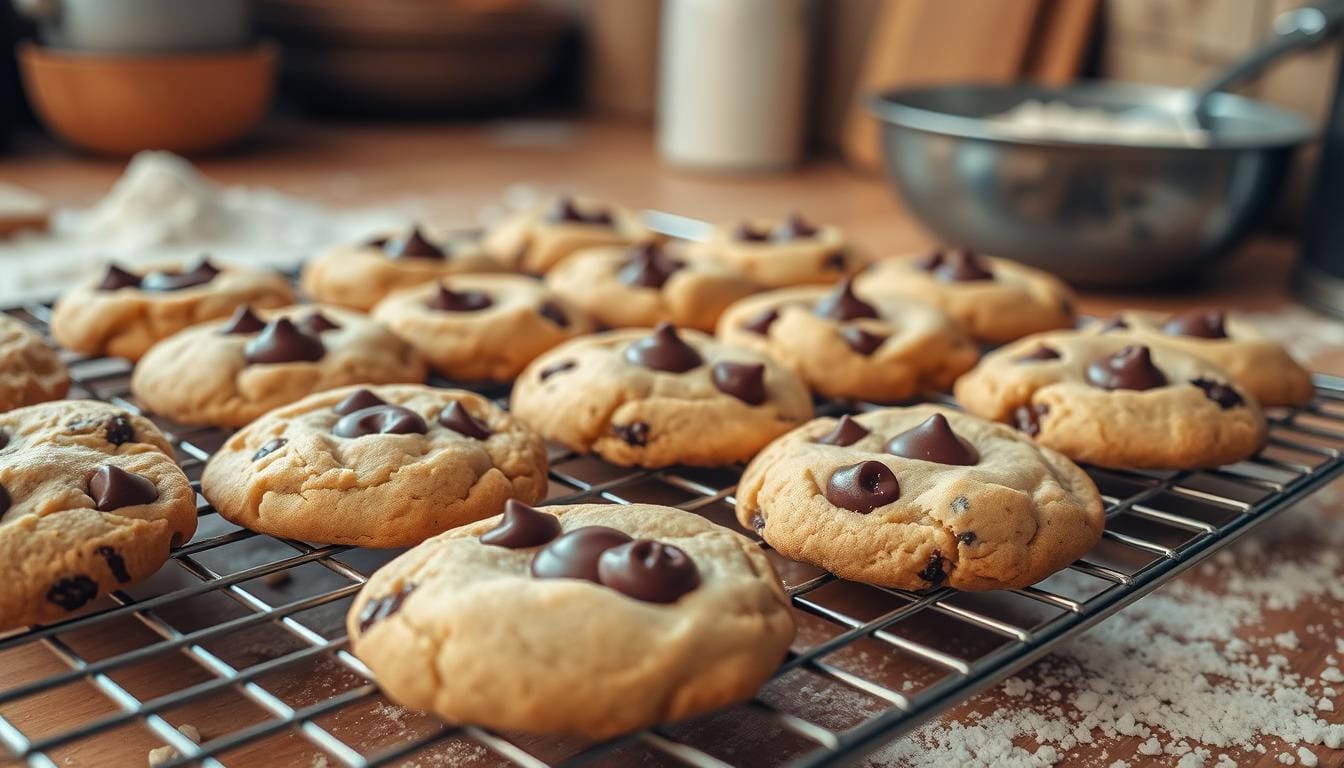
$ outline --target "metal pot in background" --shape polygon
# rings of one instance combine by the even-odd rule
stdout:
[[[38,25],[41,42],[50,47],[109,53],[157,53],[231,49],[246,47],[252,40],[251,0],[13,0],[14,6]]]
[[[1344,57],[1341,57],[1339,70],[1335,78],[1333,103],[1322,137],[1322,151],[1315,184],[1315,192],[1303,242],[1302,261],[1294,278],[1294,289],[1302,300],[1344,318],[1344,218],[1341,214],[1344,210]]]

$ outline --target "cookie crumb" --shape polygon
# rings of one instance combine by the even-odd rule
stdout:
[[[151,750],[148,754],[148,764],[151,768],[155,768],[179,757],[180,753],[173,747],[165,745]],[[201,737],[198,729],[189,724],[183,724],[176,727],[179,732],[195,744],[201,744]]]
[[[263,579],[263,583],[268,587],[274,589],[283,588],[292,582],[293,578],[291,574],[287,571],[278,571],[267,574]]]

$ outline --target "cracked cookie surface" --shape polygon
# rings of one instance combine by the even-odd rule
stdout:
[[[0,630],[59,619],[116,589],[121,589],[154,573],[165,562],[171,547],[189,540],[196,528],[195,494],[183,470],[172,460],[169,442],[149,420],[111,405],[92,401],[64,401],[35,405],[0,414],[0,556]]]
[[[411,546],[441,531],[498,513],[510,497],[533,503],[546,494],[548,461],[543,440],[486,399],[470,392],[411,385],[350,387],[319,393],[268,413],[233,435],[209,461],[202,478],[202,493],[226,519],[252,530],[307,541],[375,547]]]
[[[7,315],[0,315],[0,412],[64,397],[69,388],[69,374],[57,351],[32,329],[22,322]]]
[[[814,224],[796,214],[783,220],[751,219],[736,224],[717,227],[707,241],[692,246],[692,252],[720,260],[743,274],[760,286],[774,288],[831,283],[860,269],[866,261],[836,227]]]
[[[557,196],[529,208],[514,212],[489,230],[483,240],[484,247],[498,260],[519,272],[535,275],[544,274],[576,251],[593,246],[616,245],[629,245],[654,239],[654,234],[643,224],[635,213],[622,207],[590,198],[565,196]]]
[[[843,578],[885,586],[916,590],[948,585],[966,591],[1028,586],[1071,563],[1097,543],[1104,525],[1102,502],[1092,479],[1063,455],[1039,446],[1011,428],[935,405],[872,411],[844,419],[818,418],[774,442],[749,464],[737,488],[737,516],[742,525],[756,528],[770,545],[785,556],[819,566]]]
[[[688,512],[661,506],[604,504],[512,509],[504,516],[452,530],[415,547],[375,573],[353,603],[347,621],[353,652],[373,670],[385,694],[402,705],[432,711],[452,723],[468,723],[506,730],[605,738],[664,721],[681,719],[749,698],[781,662],[795,631],[789,603],[767,558],[755,542]],[[605,527],[583,547],[549,546],[558,540],[576,541],[575,531]],[[515,540],[522,515],[532,518],[541,535]],[[515,535],[487,545],[496,527],[514,528]],[[565,577],[555,571],[556,553],[575,577]],[[535,570],[539,559],[549,559],[550,568]],[[621,559],[622,546],[640,556]]]
[[[1084,331],[1061,331],[1034,335],[993,351],[955,384],[956,399],[970,412],[996,421],[1014,423],[1041,443],[1081,462],[1117,468],[1184,469],[1215,467],[1245,459],[1264,445],[1267,427],[1264,415],[1253,397],[1233,382],[1231,375],[1203,359],[1167,345],[1145,345],[1146,340],[1120,330],[1101,334]]]
[[[596,334],[571,341],[538,358],[519,378],[513,390],[511,408],[518,418],[547,437],[581,453],[592,452],[615,464],[660,467],[678,463],[702,466],[724,465],[747,460],[769,441],[812,416],[812,401],[804,385],[796,376],[761,353],[722,344],[705,334],[661,325],[657,330],[633,329]]]

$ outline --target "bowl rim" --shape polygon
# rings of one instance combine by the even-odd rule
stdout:
[[[1172,140],[1157,140],[1141,142],[1111,142],[1055,136],[1034,137],[997,125],[991,120],[933,109],[913,103],[935,96],[959,93],[969,96],[988,93],[1017,93],[1019,102],[1031,99],[1071,101],[1069,97],[1107,93],[1114,97],[1132,99],[1136,104],[1178,100],[1190,90],[1164,86],[1106,80],[1086,80],[1060,87],[1028,82],[1006,84],[970,83],[894,88],[870,93],[863,99],[867,110],[883,123],[939,135],[1027,147],[1063,147],[1110,151],[1139,151],[1202,152],[1222,150],[1285,149],[1300,145],[1312,138],[1316,131],[1298,113],[1256,100],[1229,93],[1217,93],[1211,99],[1210,106],[1213,113],[1258,117],[1275,126],[1259,135],[1241,135],[1221,138],[1215,133],[1208,145],[1196,146]]]
[[[244,47],[221,49],[211,49],[175,51],[166,53],[122,53],[50,47],[30,39],[20,40],[15,47],[16,56],[21,61],[41,62],[54,65],[76,66],[94,63],[136,66],[145,65],[161,66],[166,64],[185,65],[205,63],[266,61],[276,60],[280,54],[280,47],[274,40],[262,38]]]

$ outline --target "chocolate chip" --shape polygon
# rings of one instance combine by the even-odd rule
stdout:
[[[722,362],[714,365],[712,369],[712,380],[715,387],[721,391],[751,405],[758,405],[765,401],[767,392],[764,381],[765,367],[763,363],[744,363]]]
[[[815,440],[814,443],[833,445],[842,447],[851,445],[870,434],[870,430],[865,428],[852,417],[847,414],[842,416],[831,431]]]
[[[847,258],[844,252],[838,251],[825,258],[822,264],[822,269],[842,272],[846,270],[848,265]]]
[[[203,258],[189,270],[176,272],[172,271],[153,271],[145,275],[140,281],[140,288],[145,291],[166,292],[179,290],[204,284],[213,280],[221,271],[205,258]]]
[[[875,308],[859,299],[853,292],[852,278],[845,278],[839,282],[831,292],[817,303],[813,310],[817,316],[824,317],[843,322],[859,318],[875,318],[879,316]]]
[[[924,568],[917,574],[919,578],[930,583],[931,585],[936,586],[944,581],[946,577],[946,573],[943,568],[944,560],[940,552],[935,550]]]
[[[634,342],[625,351],[626,361],[654,370],[680,373],[691,370],[701,365],[703,360],[695,348],[681,339],[676,330],[671,324],[664,322],[658,324],[652,334]]]
[[[1147,390],[1162,386],[1167,384],[1167,377],[1152,363],[1150,350],[1147,346],[1131,345],[1123,348],[1115,354],[1106,358],[1092,362],[1086,369],[1086,377],[1091,384],[1105,390]]]
[[[479,540],[483,544],[514,549],[534,547],[550,542],[562,533],[562,527],[556,515],[544,513],[515,499],[511,499],[506,502],[501,520],[496,526],[480,536]]]
[[[368,239],[362,244],[366,247],[382,250],[386,247],[392,238],[385,236],[376,236]]]
[[[10,438],[8,433],[0,429],[0,449],[2,449],[8,445]]]
[[[921,264],[921,268],[931,272],[936,279],[942,282],[967,282],[993,279],[994,275],[989,266],[979,255],[968,249],[952,249],[926,258]]]
[[[416,585],[407,582],[396,592],[373,599],[367,602],[361,610],[358,620],[358,625],[361,633],[367,632],[374,624],[391,616],[400,610],[407,599],[414,592]]]
[[[772,234],[775,240],[785,242],[802,239],[812,238],[818,234],[819,228],[806,221],[798,212],[792,212],[785,221],[775,228]]]
[[[540,579],[565,578],[581,579],[600,583],[599,560],[603,552],[631,541],[631,537],[616,529],[604,526],[587,526],[570,531],[552,541],[534,555],[529,569],[533,576]]]
[[[110,444],[119,446],[136,440],[136,432],[130,420],[125,415],[117,415],[108,420],[106,428],[106,439]]]
[[[279,317],[268,322],[259,334],[247,342],[244,348],[244,357],[249,364],[268,364],[319,360],[324,356],[326,349],[320,338],[302,331],[287,318]]]
[[[314,336],[318,336],[322,333],[327,331],[340,329],[340,325],[334,322],[318,311],[296,322],[296,326],[308,334]]]
[[[1039,435],[1041,427],[1039,420],[1049,414],[1049,406],[1044,404],[1031,405],[1027,404],[1016,407],[1012,414],[1014,425],[1021,431],[1032,437]]]
[[[761,312],[744,322],[741,327],[745,330],[764,336],[768,333],[769,329],[780,316],[779,309],[770,308]]]
[[[56,582],[47,592],[46,599],[68,611],[73,611],[85,605],[97,596],[98,588],[97,584],[87,576],[80,575],[72,577],[63,578]]]
[[[839,334],[849,348],[858,354],[865,356],[869,356],[882,346],[888,337],[870,332],[857,326],[847,326],[840,329]]]
[[[771,238],[771,233],[764,229],[757,228],[752,222],[744,221],[735,228],[733,236],[737,241],[744,242],[768,242]]]
[[[571,360],[564,360],[543,368],[539,372],[539,380],[544,381],[555,375],[572,369],[576,367],[576,363]]]
[[[0,485],[0,515],[2,515],[9,510],[12,504],[12,500],[10,495],[3,485]]]
[[[612,425],[612,432],[630,446],[640,447],[647,445],[650,435],[650,426],[644,422],[637,421],[624,425]]]
[[[124,559],[113,547],[107,546],[100,546],[94,551],[98,554],[103,557],[110,571],[119,583],[128,583],[131,579],[130,574],[126,567]]]
[[[288,441],[284,438],[273,438],[263,445],[253,454],[252,461],[257,461],[273,453],[283,447]]]
[[[253,313],[248,305],[239,305],[229,320],[218,332],[222,335],[245,335],[255,333],[265,328],[265,323]]]
[[[88,494],[94,501],[97,510],[106,512],[126,507],[151,503],[158,499],[159,494],[156,485],[145,477],[128,472],[114,465],[104,465],[93,474],[88,483]]]
[[[332,410],[337,414],[343,416],[362,410],[387,403],[379,397],[367,389],[360,389],[342,399]]]
[[[648,243],[631,249],[624,264],[617,273],[618,281],[626,285],[651,288],[661,288],[673,273],[685,267],[685,262],[667,256],[658,243]]]
[[[638,600],[663,604],[674,602],[701,584],[698,570],[692,559],[678,547],[647,539],[639,539],[603,551],[598,558],[598,575],[601,584]]]
[[[1044,344],[1040,344],[1031,352],[1020,356],[1014,359],[1020,362],[1042,361],[1060,359],[1061,355],[1057,350]]]
[[[979,460],[979,453],[972,444],[955,433],[944,414],[936,413],[913,428],[899,434],[888,442],[887,450],[894,455],[941,464],[966,466],[976,464]]]
[[[383,404],[363,409],[344,416],[332,427],[332,433],[339,437],[354,438],[378,434],[428,434],[428,425],[419,414],[400,406],[389,404]]]
[[[869,460],[835,470],[828,481],[825,495],[828,501],[839,507],[864,514],[871,512],[875,508],[894,502],[899,498],[900,490],[898,481],[891,469],[881,462]]]
[[[1201,378],[1192,381],[1191,383],[1202,390],[1207,398],[1216,403],[1224,410],[1244,404],[1243,398],[1230,386],[1207,379]]]
[[[957,539],[964,544],[971,544],[976,540],[977,536],[974,532],[968,531],[957,535]]]
[[[287,571],[276,571],[262,576],[262,581],[265,586],[272,589],[279,589],[288,585],[293,579],[292,575]]]
[[[384,255],[390,259],[412,258],[441,260],[447,258],[448,253],[443,249],[428,240],[417,226],[413,226],[407,233],[390,241],[385,239],[382,245]]]
[[[570,319],[562,308],[554,302],[547,301],[542,303],[538,310],[540,315],[548,320],[560,328],[568,328],[570,325]]]
[[[1179,335],[1209,339],[1220,339],[1227,338],[1225,323],[1225,312],[1215,309],[1192,311],[1170,317],[1162,327],[1163,332],[1169,335]]]
[[[758,533],[764,530],[765,526],[765,519],[759,512],[751,516],[750,523],[753,529]]]
[[[490,296],[482,292],[469,290],[459,292],[451,290],[447,286],[440,284],[436,293],[427,304],[430,308],[442,311],[461,312],[473,312],[483,310],[493,305],[493,301]]]
[[[445,427],[464,436],[480,440],[484,440],[491,436],[492,432],[484,422],[474,416],[458,401],[454,401],[442,409],[438,417],[438,422]]]
[[[553,223],[571,223],[604,226],[612,226],[614,222],[611,212],[604,208],[595,208],[586,212],[579,209],[571,198],[567,196],[563,196],[554,201],[545,216],[546,221]]]
[[[124,288],[138,288],[141,283],[141,277],[114,264],[109,263],[103,278],[98,287],[98,291],[114,291]]]
[[[1123,316],[1117,313],[1106,319],[1100,327],[1100,331],[1103,333],[1115,330],[1125,330],[1129,329],[1128,323],[1124,320]]]

